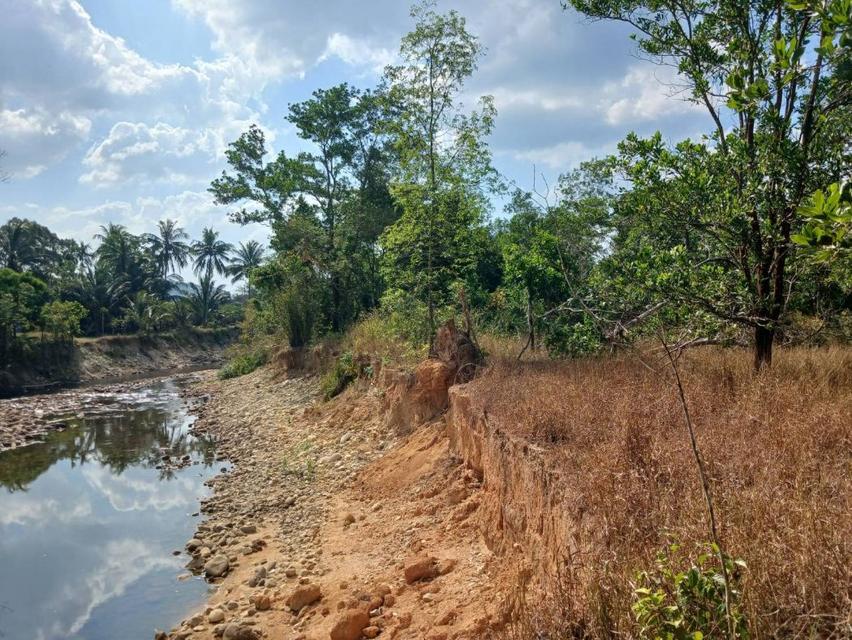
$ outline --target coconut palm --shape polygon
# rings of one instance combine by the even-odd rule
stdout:
[[[116,279],[123,279],[129,283],[141,277],[139,243],[139,238],[129,233],[123,225],[112,223],[101,226],[101,232],[94,237],[102,242],[96,252],[99,263],[108,267]]]
[[[166,219],[158,222],[158,232],[154,234],[145,234],[145,241],[148,245],[149,250],[152,254],[159,270],[160,275],[164,278],[186,265],[190,254],[190,246],[185,242],[189,237],[182,227],[178,226],[177,221]]]
[[[204,272],[211,275],[214,271],[219,274],[225,274],[228,268],[227,264],[229,255],[233,248],[231,244],[218,239],[219,233],[210,228],[203,228],[202,238],[192,244],[191,251],[194,257],[193,268],[197,274]]]
[[[249,279],[250,272],[261,264],[264,258],[264,248],[259,242],[252,240],[245,243],[241,242],[235,251],[235,255],[231,258],[228,273],[231,277],[232,284],[244,280],[246,283],[249,297],[253,296]]]
[[[228,299],[228,293],[223,285],[217,285],[213,279],[212,273],[209,269],[200,276],[198,284],[190,283],[190,291],[189,300],[192,305],[198,320],[201,325],[207,325],[211,315]]]

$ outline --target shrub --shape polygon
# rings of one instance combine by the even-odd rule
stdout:
[[[337,359],[333,368],[322,378],[321,387],[324,399],[328,400],[338,395],[344,390],[361,375],[365,372],[365,368],[354,358],[352,354],[347,352],[342,355]]]
[[[658,554],[654,570],[640,572],[637,576],[632,609],[636,617],[639,638],[643,640],[702,640],[706,638],[728,637],[728,626],[726,614],[724,577],[717,564],[717,548],[707,544],[711,552],[700,554],[687,570],[675,570],[680,554],[680,546],[674,543]],[[747,624],[740,610],[740,570],[746,566],[742,560],[725,559],[730,588],[730,609],[735,638],[748,638]]]
[[[223,380],[238,377],[250,373],[267,363],[267,355],[265,351],[261,350],[256,350],[250,352],[242,353],[232,358],[218,373],[218,377]]]

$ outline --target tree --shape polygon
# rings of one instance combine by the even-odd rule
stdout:
[[[145,240],[159,268],[160,274],[164,278],[186,265],[190,252],[190,247],[185,241],[188,237],[184,230],[174,220],[166,219],[158,222],[158,234],[146,234]]]
[[[215,312],[229,297],[224,285],[217,285],[213,279],[212,269],[207,268],[201,275],[198,283],[190,283],[190,292],[189,299],[195,313],[198,321],[202,326],[206,326]]]
[[[658,137],[644,141],[632,136],[621,149],[626,175],[634,187],[624,208],[639,226],[669,239],[667,263],[676,278],[658,277],[666,296],[752,330],[755,368],[771,364],[773,340],[782,321],[793,284],[788,272],[795,255],[791,238],[801,224],[800,206],[807,195],[842,177],[850,124],[850,13],[849,2],[765,2],[761,0],[570,0],[572,6],[593,18],[615,20],[633,26],[640,51],[655,61],[676,67],[689,99],[703,106],[711,120],[714,132],[698,143],[685,142],[669,150]]]
[[[41,323],[45,330],[49,330],[55,340],[69,341],[79,334],[81,321],[89,314],[85,307],[76,301],[60,301],[56,300],[46,304],[41,308],[40,315]]]
[[[233,283],[245,280],[249,298],[253,295],[249,276],[252,270],[260,266],[264,258],[264,248],[259,242],[252,240],[245,243],[241,242],[234,252],[234,256],[230,259],[230,263],[228,267],[228,273],[231,277]]]
[[[47,301],[48,291],[45,283],[29,273],[22,273],[6,268],[0,268],[0,365],[4,365],[8,362],[9,352],[16,343],[18,333],[29,329],[37,324],[41,307]]]
[[[448,278],[456,279],[461,256],[454,255],[443,245],[448,236],[464,233],[480,221],[485,205],[481,190],[484,182],[493,175],[485,139],[492,129],[495,112],[491,97],[480,98],[480,110],[466,114],[458,99],[465,82],[475,71],[482,49],[476,37],[468,32],[464,18],[454,11],[442,15],[435,13],[432,2],[415,5],[411,12],[416,27],[401,40],[400,55],[403,64],[388,67],[385,73],[393,103],[398,106],[395,116],[388,124],[395,138],[402,176],[392,186],[392,193],[403,214],[382,241],[390,259],[385,270],[396,296],[407,286],[426,306],[430,336],[434,333],[436,307],[445,301],[440,299]],[[452,219],[456,205],[466,214]],[[410,245],[403,248],[399,240]]]
[[[0,268],[4,267],[17,271],[27,271],[46,281],[57,275],[63,263],[73,258],[75,245],[74,241],[61,239],[46,227],[30,220],[13,217],[0,227]]]
[[[227,273],[228,268],[227,263],[229,255],[233,249],[232,245],[219,239],[219,233],[210,228],[204,228],[201,240],[194,242],[191,249],[194,258],[193,268],[198,275],[203,272],[210,277],[214,272],[221,275]]]

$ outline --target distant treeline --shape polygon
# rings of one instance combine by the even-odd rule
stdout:
[[[263,261],[263,248],[257,242],[248,242],[235,248],[219,239],[217,232],[206,228],[200,239],[191,242],[185,232],[172,220],[161,220],[156,234],[134,235],[118,224],[106,224],[96,236],[97,246],[59,237],[44,226],[29,220],[13,218],[0,227],[0,363],[7,363],[12,352],[20,347],[20,339],[31,331],[49,335],[55,340],[69,340],[76,335],[95,336],[114,333],[150,333],[183,327],[234,324],[242,318],[242,304],[215,280],[217,275],[229,278],[235,283],[246,282],[248,272]],[[185,283],[176,271],[191,264],[198,282]]]

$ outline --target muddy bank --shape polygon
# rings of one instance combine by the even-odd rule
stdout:
[[[0,371],[0,397],[12,397],[29,393],[38,393],[75,385],[97,382],[114,382],[170,372],[216,366],[224,360],[224,350],[239,336],[236,327],[211,330],[190,330],[153,336],[108,336],[91,339],[79,339],[72,343],[58,343],[30,340],[24,344],[21,351],[7,367]]]

